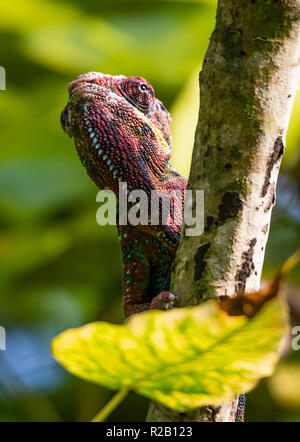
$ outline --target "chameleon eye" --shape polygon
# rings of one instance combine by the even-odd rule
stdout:
[[[145,84],[140,84],[140,87],[141,91],[146,91],[147,89],[147,85]]]
[[[124,79],[121,83],[121,89],[123,93],[127,100],[137,108],[146,114],[148,112],[154,101],[154,93],[153,89],[151,85],[147,83],[143,79],[136,77],[131,77]],[[142,79],[145,82],[141,82]]]

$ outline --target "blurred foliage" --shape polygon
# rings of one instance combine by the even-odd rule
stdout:
[[[181,308],[166,312],[149,310],[138,315],[134,315],[121,325],[100,321],[88,324],[78,328],[66,330],[53,340],[52,351],[55,358],[70,372],[92,383],[103,385],[113,390],[127,391],[132,390],[179,412],[186,412],[192,409],[209,404],[216,406],[233,399],[240,393],[251,391],[261,377],[271,376],[278,361],[280,343],[288,331],[288,309],[285,301],[278,297],[266,303],[260,311],[250,320],[245,316],[231,316],[221,309],[218,301],[210,300],[197,306]]]
[[[1,4],[0,25],[0,65],[5,67],[7,75],[7,90],[0,92],[0,322],[7,329],[7,350],[0,352],[0,420],[89,420],[109,398],[109,392],[103,388],[91,386],[66,374],[50,356],[50,339],[64,329],[100,319],[120,322],[123,318],[121,302],[121,262],[119,245],[114,227],[99,227],[95,222],[97,190],[88,178],[76,155],[72,142],[60,130],[59,115],[67,100],[66,84],[80,73],[93,70],[116,74],[145,76],[154,86],[157,94],[173,115],[174,153],[174,166],[187,175],[199,98],[198,73],[214,23],[216,0],[165,0],[85,0],[16,0]],[[265,276],[273,275],[275,270],[300,243],[299,154],[300,131],[298,121],[300,101],[297,97],[290,128],[286,155],[278,192],[278,204],[274,212],[266,258]],[[281,400],[280,391],[264,382],[248,397],[247,420],[300,420],[300,409]],[[113,420],[144,420],[148,401],[131,394],[112,416]],[[288,281],[295,286],[296,300],[299,304],[300,274],[295,270]],[[291,354],[294,366],[300,367],[300,351]]]

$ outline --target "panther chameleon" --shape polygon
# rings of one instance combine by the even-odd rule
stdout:
[[[152,189],[162,198],[175,191],[177,196],[171,202],[171,215],[167,224],[127,225],[118,225],[119,237],[121,243],[123,267],[123,305],[126,316],[153,308],[172,308],[176,296],[166,291],[169,289],[171,269],[179,240],[181,227],[173,220],[181,216],[185,189],[187,185],[187,179],[179,175],[169,164],[171,150],[170,115],[163,105],[155,96],[152,86],[144,78],[105,75],[101,73],[91,72],[77,77],[69,86],[69,100],[61,116],[62,127],[67,134],[72,137],[80,158],[90,177],[100,189],[107,188],[111,190],[118,196],[119,192],[119,183],[127,183],[128,192],[137,189],[145,190],[150,202]]]

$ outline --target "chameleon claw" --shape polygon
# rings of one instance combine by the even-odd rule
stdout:
[[[165,310],[173,309],[178,298],[173,294],[169,292],[165,291],[166,292],[161,292],[160,294],[153,298],[151,304],[150,309],[154,309]]]

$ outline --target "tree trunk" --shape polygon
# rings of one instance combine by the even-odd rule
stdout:
[[[180,306],[195,304],[210,298],[217,298],[224,295],[231,296],[244,290],[248,292],[258,290],[268,235],[272,208],[275,202],[275,195],[278,173],[285,144],[285,138],[292,107],[299,80],[300,44],[300,0],[219,0],[215,27],[204,61],[200,79],[200,109],[189,182],[189,189],[205,189],[205,229],[201,237],[186,236],[183,228],[170,290],[180,297]],[[237,402],[236,400],[216,408],[208,406],[188,413],[177,413],[159,404],[151,403],[147,417],[147,421],[234,421]]]

